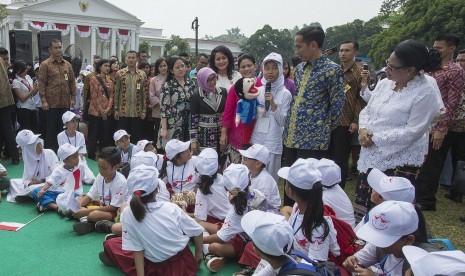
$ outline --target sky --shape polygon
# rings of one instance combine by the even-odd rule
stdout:
[[[197,16],[199,20],[199,39],[209,35],[214,37],[227,33],[225,30],[238,27],[248,38],[267,23],[275,29],[292,28],[296,25],[300,27],[311,22],[320,22],[324,29],[332,26],[341,25],[359,19],[366,21],[377,15],[384,0],[250,0],[199,0],[195,1],[189,0],[106,0],[122,9],[136,16],[145,23],[143,27],[159,28],[163,29],[163,36],[169,37],[173,34],[186,38],[195,38],[195,33],[191,28],[192,22]]]

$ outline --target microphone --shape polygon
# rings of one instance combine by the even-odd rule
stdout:
[[[271,82],[267,82],[266,84],[265,93],[266,95],[266,93],[270,93],[271,91]],[[269,111],[270,105],[270,103],[271,105],[270,100],[265,100],[265,110],[268,111]]]

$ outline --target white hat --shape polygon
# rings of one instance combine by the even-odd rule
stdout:
[[[66,111],[62,116],[62,120],[63,124],[67,124],[65,123],[69,122],[75,118],[79,119],[80,117],[80,116],[70,111]]]
[[[211,176],[218,172],[218,155],[217,153],[214,149],[208,148],[202,150],[195,160],[194,165],[196,169],[200,175],[206,175]]]
[[[138,151],[131,159],[130,164],[131,168],[135,168],[140,165],[145,164],[143,165],[151,166],[157,168],[156,164],[157,166],[158,157],[155,153],[150,151],[146,152],[142,151]]]
[[[458,250],[450,251],[446,251],[428,252],[420,248],[413,246],[404,246],[402,250],[415,276],[445,275],[454,275],[465,271],[465,256],[464,252]]]
[[[80,73],[81,74],[85,77],[86,76],[92,72],[85,70],[81,70]]]
[[[322,175],[322,182],[321,180],[322,185],[327,186],[331,186],[333,185],[341,182],[341,170],[339,166],[332,160],[331,160],[323,158],[322,159],[318,161],[315,165],[315,167],[319,170]]]
[[[40,67],[40,64],[39,63],[35,63],[33,69],[34,71]]]
[[[89,64],[89,65],[86,66],[86,71],[93,72],[94,70],[93,66]]]
[[[268,212],[264,212],[259,210],[254,210],[245,214],[241,220],[241,225],[243,229],[252,240],[255,246],[265,253],[274,256],[281,256],[287,254],[291,249],[293,242],[293,231],[291,226],[283,216]]]
[[[390,246],[404,236],[411,234],[417,230],[419,220],[418,215],[412,203],[397,201],[385,201],[374,207],[369,213],[369,221],[359,229],[356,233],[358,237],[376,246],[376,247],[385,248]]]
[[[227,190],[230,191],[235,188],[239,188],[242,192],[243,191],[248,187],[249,183],[249,171],[247,167],[245,165],[241,164],[231,164],[224,170],[223,175],[223,182]]]
[[[401,177],[390,177],[385,174],[379,170],[374,168],[368,175],[367,180],[369,185],[378,193],[382,196],[384,200],[390,200],[403,201],[411,203],[415,200],[415,188],[408,179]]]
[[[137,146],[141,151],[145,151],[144,150],[147,144],[150,144],[154,142],[152,141],[145,140],[141,140],[139,141],[138,141],[136,145],[137,145]]]
[[[177,154],[186,150],[189,148],[191,142],[190,141],[184,142],[181,141],[176,139],[171,139],[173,140],[168,141],[165,147],[165,149],[166,155],[169,160],[172,160]]]
[[[149,166],[143,164],[131,169],[127,179],[128,188],[129,194],[134,194],[135,192],[141,197],[147,196],[155,190],[158,186],[159,181],[158,180],[158,175],[159,175],[158,171],[155,167]]]
[[[322,180],[322,175],[320,171],[310,162],[304,159],[299,158],[291,167],[284,167],[278,170],[278,176],[289,181],[292,185],[302,189],[308,190],[312,189],[314,184]]]
[[[254,144],[246,150],[239,150],[240,154],[245,157],[248,158],[257,160],[261,162],[266,165],[269,163],[270,159],[270,153],[268,149],[264,146],[260,144]]]
[[[68,143],[66,143],[62,145],[58,148],[57,155],[60,160],[64,160],[75,153],[79,151],[82,147],[83,146],[78,147],[74,147],[74,146]]]
[[[127,136],[130,137],[130,135],[124,130],[119,130],[115,132],[113,136],[115,142],[119,141],[123,136]]]
[[[26,129],[24,130],[19,131],[16,137],[16,142],[18,145],[18,147],[23,147],[27,145],[32,144],[37,140],[40,135],[41,134],[35,134],[31,131]]]

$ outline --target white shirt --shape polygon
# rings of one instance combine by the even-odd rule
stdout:
[[[153,202],[147,204],[148,210],[144,219],[140,223],[135,219],[133,214],[131,208],[125,208],[121,216],[122,226],[122,249],[130,251],[140,251],[144,250],[144,257],[153,262],[158,263],[167,260],[175,255],[186,247],[191,236],[197,236],[203,233],[204,229],[176,205],[169,202]]]
[[[49,189],[49,191],[62,192],[69,190],[73,190],[77,193],[81,195],[83,194],[82,182],[84,178],[85,171],[83,163],[79,163],[79,165],[70,170],[64,168],[64,165],[60,165],[54,169],[51,175],[46,178],[46,182],[52,185]],[[76,170],[80,170],[78,178],[75,178],[74,173]],[[76,181],[78,181],[78,187],[76,190],[75,187]]]
[[[87,194],[91,199],[95,200],[100,199],[100,206],[106,206],[110,205],[119,208],[124,200],[124,198],[127,193],[127,182],[125,177],[121,173],[117,172],[111,182],[107,183],[102,175],[98,174],[92,186]]]
[[[330,252],[336,257],[340,255],[340,248],[337,242],[337,237],[336,239],[337,232],[334,226],[331,218],[327,216],[324,217],[328,223],[329,229],[329,233],[325,240],[321,240],[319,237],[324,233],[323,225],[321,225],[314,230],[312,234],[313,241],[308,241],[303,232],[301,226],[303,219],[304,215],[299,212],[298,207],[296,202],[293,207],[293,210],[289,219],[289,222],[293,228],[294,236],[293,248],[295,250],[308,255],[311,259],[316,260],[327,260]]]
[[[82,147],[78,152],[80,154],[85,154],[87,153],[85,139],[84,135],[81,132],[77,131],[74,137],[71,137],[67,135],[66,130],[64,130],[57,135],[58,145],[60,146],[66,143],[68,143],[77,148]]]
[[[179,166],[174,166],[173,162],[168,162],[166,169],[167,171],[167,183],[171,184],[172,189],[174,193],[179,193],[183,191],[194,191],[197,182],[199,177],[195,171],[194,164],[195,156],[194,156],[183,165]]]
[[[130,162],[130,160],[134,155],[140,151],[140,150],[136,145],[132,144],[130,144],[130,149],[129,147],[128,152],[125,153],[122,148],[118,147],[117,148],[120,152],[121,158],[121,163]],[[132,145],[131,156],[129,156],[129,151],[131,148]]]
[[[365,173],[370,168],[377,168],[382,171],[404,165],[421,166],[424,161],[424,153],[429,140],[425,134],[434,116],[438,113],[440,106],[437,100],[437,86],[433,86],[428,76],[422,75],[416,77],[400,92],[393,91],[396,83],[388,79],[381,80],[376,87],[367,105],[361,112],[359,116],[359,123],[360,129],[366,128],[368,132],[373,134],[372,140],[374,144],[369,147],[362,147],[358,164],[358,170]]]
[[[278,275],[279,271],[280,271],[281,267],[277,269],[273,269],[273,267],[266,261],[262,259],[261,259],[254,272],[253,276],[274,276]]]
[[[220,220],[224,220],[228,212],[230,205],[228,201],[227,194],[224,189],[223,178],[221,174],[217,174],[217,176],[214,182],[210,188],[211,194],[205,195],[199,190],[197,191],[196,196],[195,211],[194,213],[195,217],[203,221],[206,221],[208,215],[216,218]]]
[[[346,222],[353,228],[357,225],[355,219],[353,206],[349,198],[344,190],[337,184],[330,188],[323,188],[323,202],[334,210],[336,217]]]
[[[229,205],[230,207],[221,229],[217,232],[217,235],[223,242],[227,242],[231,240],[236,234],[240,234],[244,232],[244,231],[241,225],[241,220],[243,216],[247,211],[248,210],[245,210],[243,215],[241,216],[236,213],[234,205],[230,204]]]
[[[233,84],[242,77],[241,74],[236,71],[233,71],[232,80],[229,80],[227,76],[225,77],[223,77],[218,74],[217,85],[218,87],[222,87],[226,89],[226,91],[230,91],[229,90]]]
[[[5,172],[6,171],[5,167],[1,164],[0,165],[0,172]]]
[[[265,112],[265,87],[258,87],[259,91],[259,97],[258,95],[259,106],[264,112],[263,116],[257,116],[257,120],[254,127],[251,138],[251,144],[261,144],[267,147],[271,154],[282,154],[283,146],[283,142],[282,138],[287,115],[292,99],[292,94],[285,88],[278,91],[271,91],[273,96],[273,100],[278,107],[275,111],[271,111],[271,105],[268,112]]]
[[[404,260],[401,258],[396,258],[393,254],[389,254],[384,264],[384,273],[379,267],[377,271],[376,267],[373,271],[377,274],[387,273],[386,276],[395,276],[402,275],[402,269]],[[359,263],[367,267],[373,266],[378,262],[376,254],[376,247],[368,242],[363,248],[354,255],[357,259]]]
[[[262,170],[255,178],[251,178],[251,183],[250,188],[257,190],[263,193],[268,202],[275,208],[279,211],[281,204],[281,199],[278,186],[274,178],[270,175],[266,169],[262,169]]]
[[[16,76],[12,83],[12,88],[15,89],[20,89],[23,95],[24,94],[28,94],[30,91],[28,87],[27,87],[25,83],[28,83],[31,89],[33,89],[33,81],[28,74],[23,78],[17,75]],[[19,108],[23,108],[31,110],[36,110],[36,104],[32,98],[33,97],[29,97],[25,102],[21,102],[21,101],[18,97],[17,106]]]

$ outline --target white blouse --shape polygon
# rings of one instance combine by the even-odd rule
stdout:
[[[370,168],[376,168],[382,171],[404,165],[421,166],[424,160],[425,150],[428,144],[428,138],[425,134],[435,115],[439,112],[441,105],[437,100],[438,88],[434,86],[430,76],[420,75],[411,80],[404,89],[398,92],[394,91],[395,82],[388,79],[380,81],[373,92],[368,104],[361,112],[359,116],[359,123],[360,129],[364,129],[373,134],[372,140],[374,144],[369,147],[362,147],[358,164],[358,170],[365,173]]]
[[[23,95],[24,94],[28,94],[30,90],[29,89],[25,83],[27,83],[32,90],[33,88],[33,80],[27,75],[23,78],[17,75],[15,79],[13,80],[12,84],[12,88],[15,89],[20,89]],[[17,107],[19,108],[23,108],[31,110],[35,110],[36,108],[36,104],[33,99],[34,98],[30,97],[24,102],[18,99],[17,103]]]

